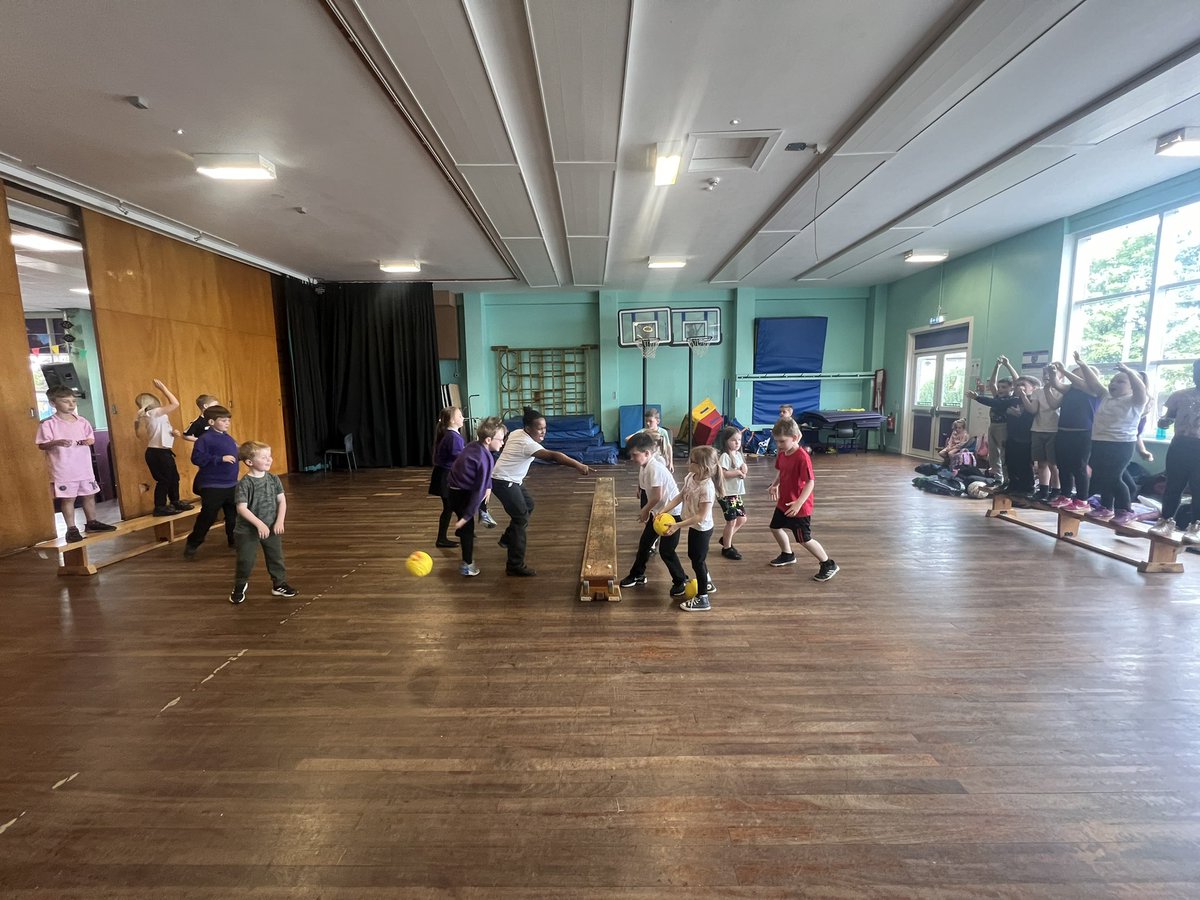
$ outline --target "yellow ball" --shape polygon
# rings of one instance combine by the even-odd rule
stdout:
[[[697,596],[698,590],[698,582],[694,577],[685,585],[685,599],[690,600]]]
[[[422,551],[415,551],[406,559],[406,567],[409,573],[415,576],[422,577],[427,575],[432,571],[433,565],[433,561],[429,554]]]
[[[654,531],[661,536],[666,534],[669,529],[675,524],[676,520],[670,513],[664,512],[654,517],[653,524]]]

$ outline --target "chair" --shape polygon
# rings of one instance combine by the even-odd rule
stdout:
[[[344,447],[341,449],[327,449],[324,454],[325,471],[329,471],[332,467],[332,458],[340,455],[346,459],[348,470],[352,472],[358,469],[354,452],[352,433],[344,435]]]
[[[832,439],[838,452],[857,452],[860,444],[859,429],[855,423],[838,425],[834,431]]]

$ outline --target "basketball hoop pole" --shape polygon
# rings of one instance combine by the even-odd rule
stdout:
[[[694,423],[692,412],[694,408],[693,397],[693,382],[694,360],[693,346],[689,340],[688,345],[688,399],[686,416],[688,425],[687,434],[687,442],[689,458],[692,447]]]

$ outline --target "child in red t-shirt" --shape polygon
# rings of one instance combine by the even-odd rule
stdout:
[[[768,497],[777,503],[769,526],[781,549],[781,554],[771,561],[770,565],[777,567],[795,564],[797,560],[791,546],[792,536],[820,563],[819,571],[812,577],[817,581],[828,581],[839,571],[839,567],[828,555],[819,542],[812,539],[811,530],[814,478],[811,460],[800,444],[800,428],[793,418],[780,418],[771,431],[778,448],[775,465],[777,474],[768,491]]]

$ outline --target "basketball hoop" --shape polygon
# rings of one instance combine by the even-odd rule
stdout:
[[[690,353],[699,358],[704,356],[713,343],[712,339],[708,335],[702,336],[687,337],[687,344]]]
[[[647,359],[654,358],[661,341],[654,338],[639,338],[636,343],[641,352],[643,359]]]

